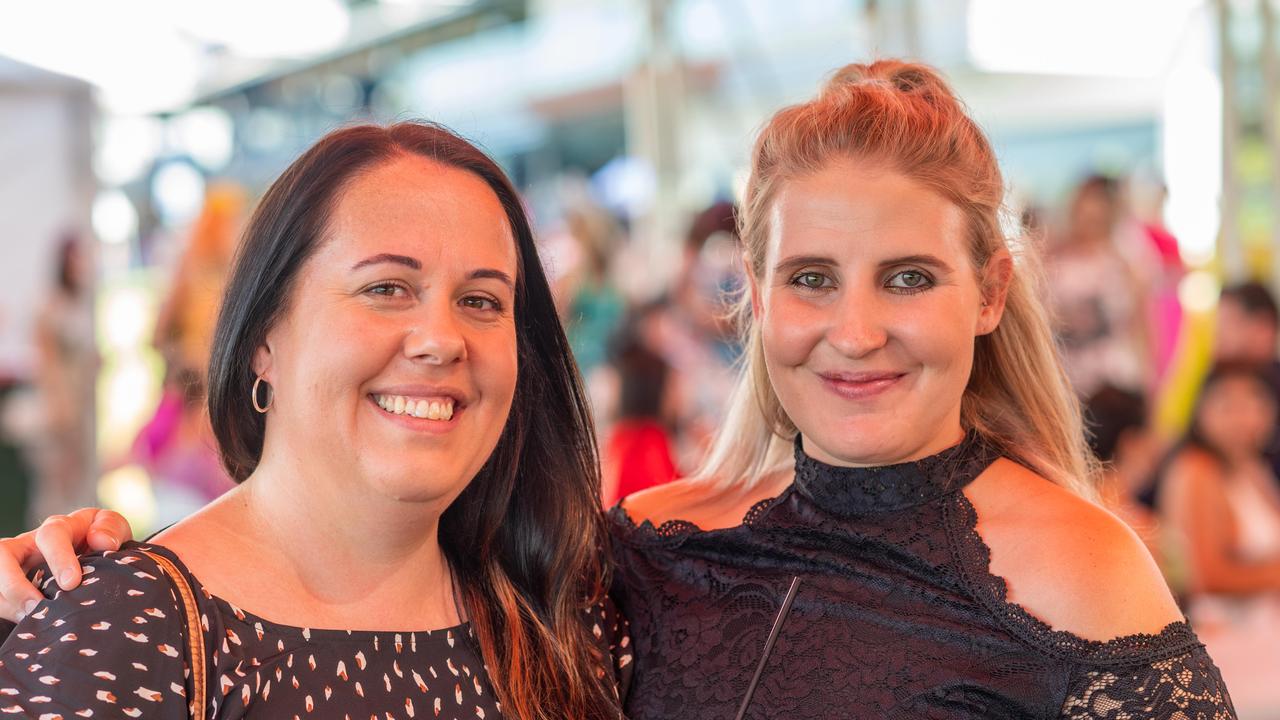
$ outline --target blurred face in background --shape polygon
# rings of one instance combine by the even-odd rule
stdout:
[[[391,500],[451,502],[478,471],[496,445],[511,406],[517,378],[514,290],[518,254],[503,208],[493,191],[478,177],[416,156],[401,156],[354,177],[337,199],[323,243],[300,271],[286,316],[273,328],[255,361],[276,393],[267,428],[267,447],[278,443],[295,456],[321,464],[328,476],[346,478],[368,493]]]
[[[1232,374],[1219,378],[1205,388],[1197,420],[1206,439],[1213,447],[1233,458],[1258,457],[1267,446],[1273,434],[1276,420],[1276,401],[1270,388],[1259,379],[1247,374]]]
[[[806,451],[824,463],[844,465],[884,464],[914,459],[938,452],[961,440],[960,404],[972,367],[975,337],[995,329],[1001,304],[986,306],[971,262],[964,216],[954,204],[900,173],[851,160],[839,160],[812,174],[786,181],[773,205],[764,276],[752,281],[755,316],[760,323],[768,377],[784,409],[804,437]]]
[[[1079,190],[1070,207],[1069,227],[1072,239],[1078,242],[1096,242],[1110,237],[1116,220],[1116,212],[1115,201],[1102,189],[1090,186],[1085,186]]]
[[[1237,300],[1230,296],[1224,296],[1219,303],[1214,340],[1214,358],[1218,361],[1241,361],[1261,364],[1270,362],[1276,358],[1277,329],[1274,321],[1265,313],[1251,313]]]

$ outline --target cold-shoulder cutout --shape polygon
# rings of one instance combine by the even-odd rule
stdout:
[[[990,552],[988,573],[1006,583],[1006,601],[1017,605],[1054,630],[1068,632],[1086,640],[1101,642],[1132,635],[1155,635],[1183,618],[1153,558],[1134,531],[1107,510],[1008,460],[999,461],[963,491],[977,516],[976,531]],[[1107,590],[1123,587],[1123,592]]]
[[[775,473],[752,485],[727,485],[711,480],[685,478],[642,490],[624,498],[615,506],[613,514],[635,527],[648,527],[664,533],[675,530],[695,530],[708,531],[728,528],[743,524],[756,506],[780,496],[791,482],[792,472]]]
[[[637,514],[638,526],[617,507],[610,525],[617,571],[614,596],[631,621],[639,663],[625,710],[632,720],[658,720],[673,717],[728,717],[753,681],[753,668],[762,667],[748,717],[835,717],[857,706],[860,716],[945,718],[1022,717],[1109,720],[1124,717],[1230,720],[1235,715],[1220,676],[1189,624],[1138,607],[1133,620],[1095,626],[1043,608],[1016,583],[1014,589],[1044,620],[1006,599],[1008,584],[990,573],[990,550],[979,533],[978,515],[965,493],[988,469],[1017,470],[995,446],[971,431],[960,444],[928,458],[896,465],[856,468],[829,466],[806,455],[796,442],[794,483],[772,498],[757,502],[738,525],[704,531],[681,520],[696,516],[686,507]],[[1137,543],[1107,514],[1028,473],[1011,484],[978,484],[974,496],[998,550],[1019,549],[1050,574],[1063,574],[1061,553],[1069,554],[1067,579],[1051,577],[1040,586],[1071,589],[1074,599],[1089,598],[1108,611],[1128,595],[1160,598],[1146,579],[1123,576],[1143,569]],[[1014,544],[999,539],[1000,522],[1026,521],[1027,529],[1008,528]],[[1047,531],[1060,543],[1053,552],[1019,547],[1043,542]],[[767,662],[759,663],[773,627],[778,634]],[[1081,528],[1077,544],[1068,543],[1072,526]],[[1051,532],[1039,527],[1048,518],[1060,526]],[[668,490],[644,498],[665,500]],[[1089,561],[1095,549],[1109,556]]]

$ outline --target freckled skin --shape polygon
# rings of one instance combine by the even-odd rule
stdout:
[[[961,436],[960,401],[970,375],[975,337],[994,330],[1001,309],[984,306],[977,275],[970,261],[963,217],[957,206],[899,173],[844,159],[786,183],[772,207],[770,236],[764,274],[752,282],[756,315],[761,325],[766,367],[780,402],[806,439],[806,449],[823,462],[847,465],[883,464],[928,456],[956,443]],[[856,379],[868,373],[887,376],[880,382],[830,382],[831,376]]]

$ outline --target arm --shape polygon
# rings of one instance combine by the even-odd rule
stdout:
[[[24,618],[0,645],[0,712],[29,717],[116,717],[187,718],[183,616],[167,578],[144,556],[129,552],[118,552],[86,559],[87,580],[74,591],[56,593]],[[51,589],[52,579],[42,583]]]
[[[50,517],[37,529],[12,538],[0,539],[0,618],[17,622],[45,597],[27,578],[27,573],[46,561],[61,590],[70,590],[80,583],[82,572],[76,553],[117,549],[124,542],[132,538],[132,530],[123,516],[111,511],[88,508],[69,514]]]
[[[1134,667],[1087,669],[1073,676],[1060,715],[1061,720],[1106,720],[1123,717],[1182,718],[1189,720],[1234,720],[1237,716],[1230,697],[1219,671],[1202,646],[1171,658]]]
[[[1167,522],[1181,534],[1191,566],[1196,589],[1209,592],[1242,594],[1280,588],[1280,557],[1264,561],[1245,561],[1236,556],[1233,545],[1234,528],[1232,515],[1223,486],[1225,479],[1220,465],[1209,457],[1195,452],[1185,452],[1171,466],[1161,494],[1160,509]]]

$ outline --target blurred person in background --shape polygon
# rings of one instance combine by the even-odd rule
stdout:
[[[1280,491],[1263,452],[1273,434],[1277,416],[1276,394],[1264,369],[1241,361],[1216,364],[1204,383],[1189,430],[1171,454],[1164,469],[1157,499],[1160,515],[1176,544],[1168,549],[1179,554],[1187,567],[1188,613],[1206,647],[1220,667],[1242,718],[1280,718]]]
[[[1280,380],[1280,357],[1277,349],[1278,331],[1280,327],[1280,309],[1271,291],[1262,283],[1254,281],[1225,286],[1220,295],[1216,319],[1213,351],[1214,361],[1253,363],[1263,367],[1276,380]]]
[[[585,202],[580,202],[565,213],[565,231],[573,244],[573,250],[563,258],[569,265],[558,279],[556,290],[563,309],[562,314],[569,340],[580,369],[589,382],[594,371],[606,361],[609,340],[623,320],[626,309],[625,301],[613,283],[612,264],[622,240],[622,230],[614,217],[601,207]]]
[[[48,298],[36,316],[34,386],[40,401],[41,421],[29,448],[36,479],[29,515],[34,522],[50,514],[61,514],[94,502],[96,473],[94,414],[98,360],[92,305],[90,263],[83,245],[77,237],[67,234],[58,246],[55,281]]]
[[[1221,292],[1215,320],[1213,355],[1215,362],[1239,362],[1256,364],[1268,377],[1272,388],[1280,391],[1280,354],[1277,349],[1277,342],[1280,331],[1280,309],[1271,291],[1263,284],[1255,280],[1226,286]],[[1265,452],[1270,462],[1273,474],[1280,478],[1280,426],[1267,444]]]
[[[680,268],[668,293],[658,300],[641,329],[650,348],[661,354],[670,369],[672,421],[677,433],[676,447],[677,465],[683,468],[693,468],[703,457],[724,415],[724,404],[732,389],[733,365],[740,352],[732,319],[732,300],[742,290],[741,247],[738,240],[736,208],[729,202],[717,202],[700,212],[692,222],[685,241]]]
[[[1140,502],[1138,497],[1151,481],[1160,457],[1160,443],[1148,427],[1148,406],[1144,397],[1138,393],[1109,386],[1104,386],[1085,401],[1084,412],[1090,447],[1102,466],[1099,488],[1100,499],[1105,507],[1126,522],[1139,536],[1157,561],[1161,563],[1160,540],[1156,517],[1150,508]]]
[[[157,526],[164,527],[190,514],[234,486],[220,464],[205,405],[205,385],[217,314],[243,222],[245,199],[242,190],[228,183],[211,186],[203,209],[193,225],[188,244],[181,256],[155,325],[154,345],[164,359],[166,368],[160,401],[153,416],[140,431],[132,447],[129,460],[139,463],[150,474],[157,497]]]
[[[642,309],[624,326],[613,344],[610,365],[617,374],[618,398],[613,421],[607,428],[601,450],[602,466],[602,496],[604,508],[611,507],[623,498],[635,492],[671,481],[677,476],[667,420],[670,416],[670,369],[661,355],[646,345],[638,327],[654,314],[652,306]]]
[[[1047,286],[1051,315],[1072,385],[1081,397],[1087,397],[1105,385],[1137,391],[1146,391],[1150,374],[1147,334],[1147,309],[1148,287],[1129,256],[1116,244],[1123,205],[1117,180],[1096,174],[1081,181],[1070,201],[1065,229],[1053,245],[1046,259],[1047,275],[1053,279]]]
[[[1178,293],[1179,285],[1186,273],[1177,240],[1165,225],[1163,215],[1167,194],[1166,186],[1158,180],[1136,176],[1130,179],[1128,197],[1132,212],[1122,233],[1128,233],[1130,237],[1121,239],[1121,248],[1131,248],[1131,265],[1140,274],[1147,293],[1147,334],[1149,351],[1154,374],[1146,386],[1152,392],[1161,388],[1179,344],[1184,311]]]
[[[88,558],[84,584],[27,608],[17,627],[0,630],[0,712],[14,715],[183,718],[211,714],[220,718],[387,716],[601,720],[620,717],[619,682],[631,662],[623,624],[604,597],[603,528],[590,415],[519,197],[497,164],[461,137],[432,124],[356,125],[329,134],[298,158],[267,191],[251,220],[218,317],[207,393],[211,420],[227,472],[241,484],[155,539]],[[208,680],[206,697],[193,697],[194,676]],[[193,633],[204,645],[184,652]]]

